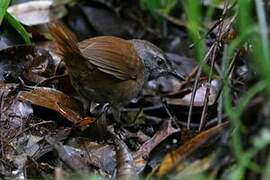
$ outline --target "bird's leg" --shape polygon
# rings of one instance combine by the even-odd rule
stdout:
[[[107,124],[107,112],[109,108],[106,108],[109,106],[104,107],[105,105],[101,108],[103,109],[101,113],[97,116],[96,120],[97,126],[100,130],[100,132],[104,131],[105,128],[106,130]]]
[[[135,117],[133,121],[131,121],[135,123],[136,122],[138,117],[139,117],[143,110],[143,109],[142,105],[141,105],[138,112],[137,112]]]
[[[101,108],[97,113],[96,115],[96,119],[98,119],[102,117],[103,116],[105,116],[106,118],[107,113],[110,108],[110,104],[108,103],[104,104],[103,104]],[[100,105],[96,106],[95,108],[99,106]]]
[[[95,122],[92,127],[93,129],[93,131],[95,138],[101,139],[105,139],[107,135],[107,133],[106,129],[108,125],[107,120],[107,112],[110,107],[109,104],[104,104],[100,110],[99,111],[95,118]]]
[[[98,104],[92,101],[93,102],[90,102],[86,100],[80,99],[83,103],[84,114],[89,114],[89,112],[91,117],[96,117],[97,119],[101,117],[101,115],[105,113],[106,114],[109,108],[110,108],[109,103],[103,104]]]
[[[85,115],[89,115],[89,112],[91,116],[91,112],[90,109],[91,105],[89,101],[85,100],[84,99],[79,97],[76,97],[74,98],[78,100],[82,103],[83,107],[83,114]]]
[[[100,105],[101,104],[98,104],[92,101],[93,102],[88,103],[88,107],[86,107],[90,109],[86,109],[89,111],[91,116],[97,116],[98,112],[99,113],[98,109]]]
[[[121,121],[121,113],[119,108],[112,107],[112,113],[114,118],[117,123],[120,123]]]

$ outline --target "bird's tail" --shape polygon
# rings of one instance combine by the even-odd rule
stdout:
[[[59,22],[51,24],[48,26],[49,32],[57,44],[57,52],[60,56],[64,57],[67,54],[71,54],[75,53],[77,54],[81,54],[81,53],[77,44],[77,41],[75,35],[63,24]]]

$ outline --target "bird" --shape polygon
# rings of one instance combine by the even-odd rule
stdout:
[[[109,36],[97,36],[78,42],[74,34],[62,23],[49,23],[48,30],[56,44],[57,52],[64,61],[72,85],[85,104],[89,104],[93,102],[100,104],[108,104],[113,110],[113,114],[117,114],[117,121],[120,121],[119,109],[129,103],[132,99],[138,95],[148,80],[156,78],[163,74],[172,74],[182,79],[182,76],[176,73],[171,66],[171,64],[167,61],[163,51],[149,41],[137,39],[126,40],[119,37]]]

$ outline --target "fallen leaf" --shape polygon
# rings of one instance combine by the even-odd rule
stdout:
[[[133,154],[133,158],[138,172],[141,172],[144,168],[147,162],[147,157],[149,157],[150,152],[159,144],[169,136],[175,133],[181,131],[178,129],[176,129],[172,127],[171,120],[165,120],[161,129],[150,139],[141,146],[140,149]]]
[[[37,83],[45,79],[48,77],[52,76],[55,71],[56,64],[47,50],[40,48],[38,48],[32,45],[19,45],[0,50],[0,80],[10,81],[12,82],[16,81],[20,77],[29,81]]]
[[[78,171],[85,171],[89,170],[88,165],[86,161],[83,157],[83,151],[79,149],[69,146],[64,145],[60,142],[57,141],[57,140],[50,136],[46,136],[45,138],[48,143],[57,151],[59,156],[61,160],[73,170]]]
[[[130,151],[124,141],[118,138],[111,128],[107,128],[107,129],[111,136],[114,143],[114,147],[116,154],[117,166],[116,179],[124,180],[127,179],[132,179],[136,180],[139,179],[137,174],[135,165],[134,164],[134,160]]]
[[[51,88],[41,87],[37,87],[30,91],[23,91],[19,92],[18,98],[23,101],[27,101],[35,105],[47,108],[55,111],[58,112],[68,120],[74,124],[76,124],[83,120],[81,116],[81,112],[79,104],[73,99],[72,98],[57,90]]]
[[[66,10],[64,6],[53,6],[53,1],[43,0],[45,1],[31,1],[14,5],[10,6],[7,10],[7,11],[23,24],[29,26],[44,24],[49,22],[53,20],[53,19],[57,19],[62,17],[66,14]],[[55,13],[58,12],[57,14]]]
[[[205,95],[207,89],[207,85],[203,84],[202,86],[197,89],[195,97],[193,106],[197,107],[201,107],[204,105],[204,101]],[[171,105],[178,105],[185,106],[189,106],[190,104],[192,93],[190,93],[181,98],[167,98],[167,103]],[[210,106],[214,104],[215,101],[218,94],[218,91],[220,83],[216,80],[212,80],[209,89],[210,87],[210,92],[208,105]]]
[[[229,123],[227,122],[225,123],[214,127],[203,132],[199,134],[182,145],[176,150],[168,153],[164,158],[160,165],[160,166],[157,173],[155,174],[159,177],[161,177],[165,175],[173,169],[174,167],[179,165],[181,161],[185,159],[188,156],[193,153],[201,147],[206,148],[208,148],[204,146],[209,146],[215,142],[217,141],[214,141],[220,138],[220,136],[221,132],[228,127]]]

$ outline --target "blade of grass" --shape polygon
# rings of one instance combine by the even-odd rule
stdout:
[[[269,50],[268,27],[266,19],[266,14],[264,9],[264,5],[263,1],[260,1],[256,0],[255,2],[257,15],[259,31],[259,36],[257,40],[255,40],[256,46],[254,46],[255,51],[255,55],[257,58],[256,63],[260,65],[259,68],[261,69],[258,69],[262,76],[267,79],[268,83],[268,88],[270,88],[270,72],[269,68],[270,64],[269,57],[270,57]],[[259,58],[260,60],[260,61],[258,60]]]
[[[195,45],[194,47],[196,58],[196,60],[203,70],[204,73],[208,74],[209,70],[209,68],[205,62],[203,62],[205,51],[206,53],[206,48],[205,43],[206,45],[205,39],[201,37],[200,26],[201,17],[202,17],[201,11],[200,1],[199,1],[188,0],[183,2],[183,6],[185,11],[185,13],[187,16],[187,22],[188,34],[190,38]]]
[[[0,26],[5,16],[6,12],[7,9],[10,2],[10,0],[1,0],[0,3]]]
[[[229,90],[229,86],[227,85],[225,86],[224,91],[225,98],[224,99],[224,103],[225,109],[231,121],[233,126],[232,141],[232,146],[237,162],[238,160],[238,165],[232,173],[231,172],[232,179],[243,179],[244,173],[244,172],[250,165],[252,157],[256,154],[255,152],[251,151],[245,151],[242,146],[240,135],[241,131],[241,126],[243,126],[240,120],[241,113],[242,113],[244,108],[253,97],[257,94],[265,89],[267,84],[265,81],[261,81],[257,83],[257,84],[250,88],[240,100],[238,105],[234,108],[233,107],[231,103],[232,101],[232,97]]]
[[[5,15],[5,18],[16,31],[21,35],[24,40],[26,44],[31,44],[31,42],[29,34],[21,24],[11,15],[7,12]]]
[[[259,22],[259,26],[261,38],[261,41],[263,45],[263,54],[268,61],[269,59],[269,51],[268,32],[268,28],[266,20],[266,17],[264,9],[263,2],[261,1],[256,0],[256,8]]]

